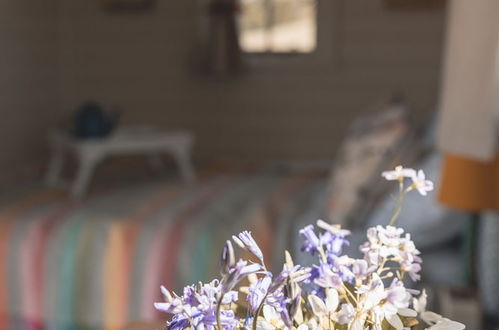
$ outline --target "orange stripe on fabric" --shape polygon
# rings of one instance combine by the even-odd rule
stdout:
[[[133,265],[133,255],[141,227],[140,223],[144,221],[150,215],[178,194],[179,187],[174,187],[162,192],[151,201],[139,209],[137,213],[130,218],[124,221],[117,222],[110,226],[108,244],[104,258],[103,276],[104,316],[104,321],[103,328],[109,330],[120,329],[128,320],[128,304],[130,297],[132,267]]]
[[[115,223],[110,226],[108,244],[105,250],[104,258],[103,277],[103,295],[104,321],[103,328],[107,330],[117,330],[124,326],[126,322],[128,291],[128,270],[126,266],[125,246],[126,244],[123,225],[119,223]]]

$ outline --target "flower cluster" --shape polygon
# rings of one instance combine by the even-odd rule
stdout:
[[[342,254],[342,248],[348,244],[347,238],[350,232],[320,220],[317,221],[317,228],[312,225],[307,226],[299,232],[305,238],[301,250],[318,257],[318,262],[310,267],[295,265],[290,254],[286,251],[284,264],[281,272],[274,276],[265,266],[263,253],[249,231],[233,237],[234,243],[254,256],[254,261],[236,260],[235,252],[231,241],[227,241],[222,251],[220,262],[221,280],[186,287],[181,297],[161,287],[166,302],[155,303],[156,309],[174,315],[167,325],[167,329],[230,330],[234,329],[333,330],[337,329],[360,330],[408,329],[417,328],[453,330],[464,329],[463,325],[426,310],[426,293],[406,288],[404,282],[408,280],[419,281],[422,259],[409,234],[394,226],[403,199],[408,192],[416,189],[423,195],[434,188],[430,180],[426,180],[423,172],[397,167],[394,171],[382,172],[386,179],[399,181],[400,191],[397,208],[388,226],[378,226],[367,230],[367,241],[359,247],[364,258],[354,259]],[[407,188],[404,184],[406,177],[413,181]]]

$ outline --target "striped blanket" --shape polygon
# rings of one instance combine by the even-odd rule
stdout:
[[[283,250],[291,244],[295,224],[303,222],[324,190],[324,174],[310,171],[290,172],[267,170],[236,171],[204,173],[196,185],[187,187],[175,182],[135,183],[124,188],[102,189],[79,201],[71,201],[62,191],[35,189],[7,203],[0,208],[0,330],[21,329],[33,330],[52,329],[120,329],[131,320],[153,320],[162,317],[155,312],[152,303],[161,300],[159,289],[160,284],[178,290],[186,284],[216,278],[219,252],[228,237],[245,229],[251,230],[264,251],[267,262],[279,268]]]

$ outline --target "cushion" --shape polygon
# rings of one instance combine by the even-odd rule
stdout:
[[[364,213],[370,197],[370,187],[375,187],[373,183],[379,179],[381,171],[387,168],[399,152],[400,148],[410,135],[411,130],[405,105],[400,103],[384,105],[381,111],[362,117],[355,121],[348,131],[347,135],[339,150],[337,158],[332,169],[328,185],[325,209],[325,217],[332,223],[336,223],[346,227],[352,227],[356,224],[354,215]]]

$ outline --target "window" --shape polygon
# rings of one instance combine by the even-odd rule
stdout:
[[[240,0],[241,8],[239,19],[239,40],[241,48],[244,52],[255,53],[309,53],[315,50],[316,46],[316,31],[317,27],[316,8],[316,0]]]

